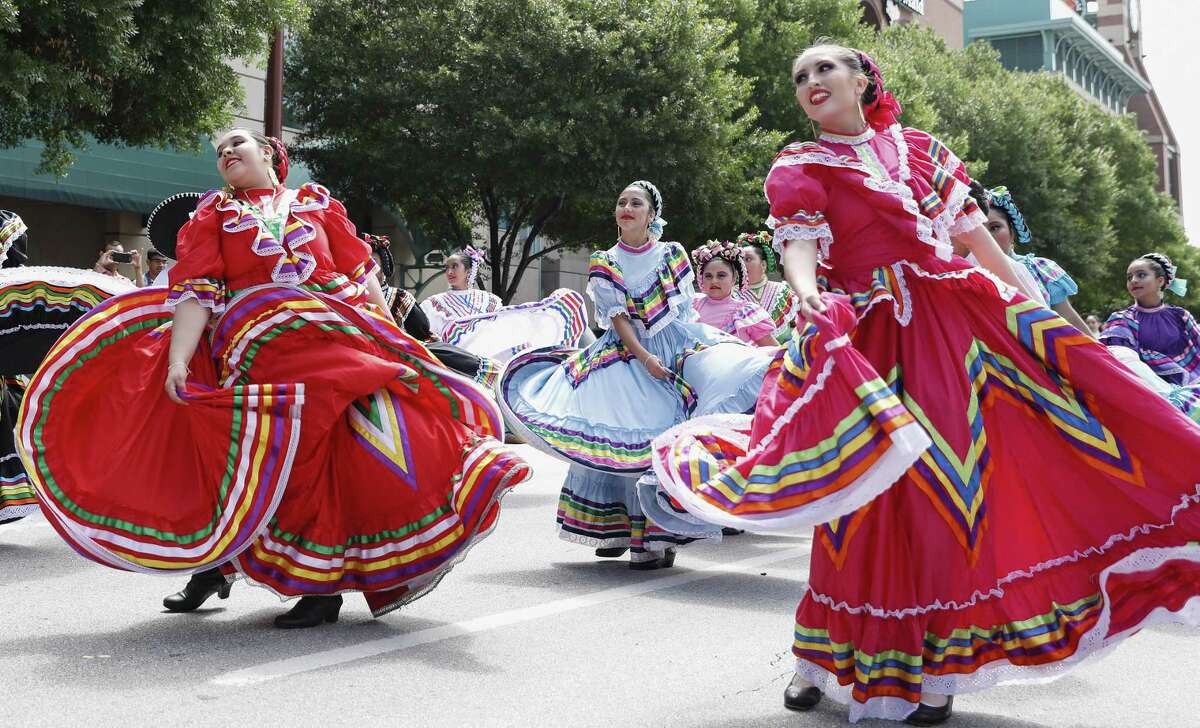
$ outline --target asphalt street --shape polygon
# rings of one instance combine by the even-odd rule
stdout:
[[[76,557],[39,515],[0,528],[0,726],[168,726],[684,726],[696,728],[800,728],[849,725],[847,708],[826,699],[812,714],[793,714],[782,708],[782,691],[791,674],[790,637],[793,613],[804,585],[810,537],[742,535],[681,550],[675,568],[653,572],[631,572],[625,560],[599,561],[590,550],[555,538],[554,509],[565,466],[522,446],[537,476],[506,497],[499,527],[428,596],[397,612],[373,620],[361,598],[348,596],[339,623],[311,630],[276,631],[270,621],[285,608],[272,594],[239,582],[225,602],[214,598],[199,613],[165,614],[159,602],[186,579],[124,574]],[[1111,653],[1049,684],[1006,687],[958,698],[953,726],[987,728],[1175,726],[1200,727],[1200,630],[1166,627],[1148,629]],[[898,726],[889,722],[862,721],[859,726]]]

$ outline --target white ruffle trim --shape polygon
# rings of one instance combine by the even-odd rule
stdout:
[[[1200,625],[1200,596],[1193,596],[1177,611],[1173,612],[1161,607],[1155,609],[1140,623],[1116,635],[1108,636],[1111,620],[1111,600],[1107,586],[1111,575],[1151,571],[1170,561],[1182,559],[1200,563],[1200,544],[1167,548],[1148,548],[1137,550],[1100,572],[1099,585],[1104,605],[1097,623],[1081,637],[1075,653],[1065,659],[1044,665],[1022,666],[1003,660],[992,662],[971,673],[922,677],[922,691],[943,695],[967,694],[1002,685],[1046,683],[1058,679],[1087,661],[1101,658],[1126,638],[1147,627],[1165,623]],[[834,675],[820,666],[798,658],[795,669],[797,674],[820,688],[825,695],[850,707],[850,722],[866,718],[902,720],[918,706],[902,699],[890,697],[868,699],[865,703],[855,701],[852,695],[853,685],[840,685]]]
[[[138,289],[136,285],[124,277],[110,276],[86,269],[51,266],[24,266],[18,268],[0,269],[0,288],[27,283],[42,282],[65,287],[84,285],[91,285],[113,296]]]
[[[1120,542],[1133,542],[1139,535],[1145,535],[1155,530],[1165,530],[1174,526],[1176,515],[1181,511],[1200,502],[1200,484],[1197,484],[1191,494],[1181,496],[1180,502],[1172,508],[1169,521],[1164,523],[1136,525],[1127,532],[1113,535],[1100,547],[1091,547],[1039,563],[1026,568],[1013,571],[997,580],[995,586],[986,593],[977,590],[965,601],[950,600],[945,602],[938,600],[929,604],[897,609],[887,609],[868,603],[851,605],[844,601],[835,601],[831,596],[814,591],[810,592],[811,598],[831,609],[854,614],[868,614],[873,617],[902,619],[934,611],[954,611],[970,608],[987,599],[1004,597],[1003,585],[1025,578],[1030,578],[1039,573],[1093,556],[1103,554]],[[1200,547],[1196,547],[1197,559],[1200,562]]]
[[[212,314],[217,315],[222,314],[225,310],[226,306],[224,302],[213,299],[202,299],[195,291],[187,290],[177,297],[173,298],[169,298],[163,303],[166,307],[173,310],[180,304],[185,301],[194,300],[201,306],[210,310]]]
[[[732,422],[745,423],[749,415],[716,415],[689,420],[672,428],[653,441],[652,460],[655,472],[664,488],[678,502],[701,519],[716,524],[757,532],[788,531],[815,526],[859,509],[892,486],[932,443],[929,436],[917,422],[902,426],[890,434],[891,446],[866,472],[836,494],[788,513],[751,517],[733,515],[707,502],[697,499],[694,493],[660,457],[659,449],[669,450],[672,442],[697,430],[706,431],[729,428]],[[784,428],[789,426],[805,405],[823,389],[834,368],[834,360],[831,356],[803,395],[793,400],[758,444],[739,459],[755,458],[772,445]],[[742,436],[733,439],[742,447],[748,446],[748,437]]]
[[[828,222],[815,226],[796,224],[787,224],[774,227],[772,246],[778,255],[782,256],[787,240],[816,240],[818,244],[818,255],[820,260],[824,260],[829,257],[831,245],[834,241]]]

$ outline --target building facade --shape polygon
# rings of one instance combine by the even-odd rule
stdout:
[[[1140,0],[966,0],[964,4],[964,40],[968,43],[982,39],[996,47],[1006,68],[1059,73],[1077,93],[1116,114],[1133,113],[1158,162],[1159,188],[1182,203],[1179,146],[1142,62],[1143,46],[1140,23]]]

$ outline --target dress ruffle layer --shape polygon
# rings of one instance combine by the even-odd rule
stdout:
[[[427,592],[494,525],[503,493],[529,476],[528,466],[493,439],[503,433],[499,411],[483,388],[446,368],[424,348],[383,319],[327,296],[277,284],[244,289],[229,304],[193,357],[185,407],[170,402],[163,393],[172,319],[161,290],[127,294],[110,299],[75,324],[57,343],[30,384],[18,423],[18,446],[51,523],[77,551],[103,564],[131,571],[190,573],[228,563],[254,582],[284,596],[364,591],[375,614],[393,609]],[[113,372],[139,372],[136,377],[112,377]]]
[[[1200,621],[1200,461],[1178,453],[1200,452],[1200,429],[1163,400],[1149,396],[1141,383],[1101,347],[1051,311],[1014,293],[981,270],[930,258],[842,276],[833,286],[854,293],[850,299],[830,297],[830,319],[795,341],[769,375],[754,416],[686,423],[655,441],[655,468],[664,488],[681,505],[704,520],[755,530],[816,526],[809,589],[798,609],[794,647],[798,672],[832,697],[851,704],[850,718],[906,718],[926,690],[942,694],[968,692],[1000,683],[1052,678],[1156,621]]]

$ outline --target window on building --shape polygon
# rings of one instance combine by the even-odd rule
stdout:
[[[1167,155],[1168,159],[1168,168],[1167,181],[1169,186],[1167,191],[1175,200],[1177,204],[1182,208],[1181,192],[1180,187],[1180,172],[1179,155],[1172,151],[1168,151]]]
[[[1028,71],[1035,71],[1043,69],[1043,42],[1040,34],[1032,34],[1023,36],[989,39],[990,43],[1000,52],[1002,64],[1007,68]]]

